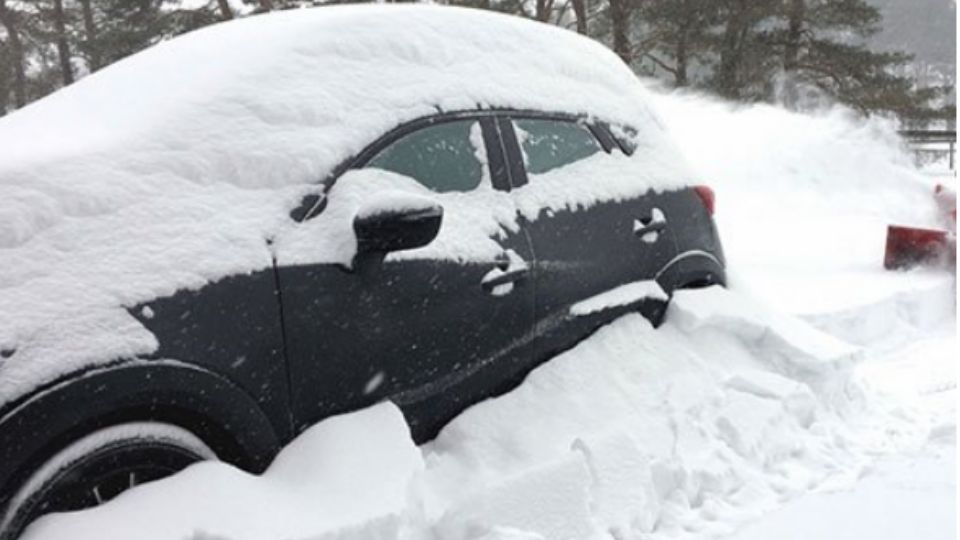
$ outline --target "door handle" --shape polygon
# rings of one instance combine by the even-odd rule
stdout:
[[[512,292],[514,283],[526,279],[530,273],[529,266],[526,261],[510,248],[499,255],[494,262],[494,267],[481,279],[481,286],[484,291],[495,296],[502,296]]]
[[[485,292],[491,293],[497,288],[501,286],[514,283],[526,279],[530,273],[530,269],[525,267],[504,271],[494,271],[485,276],[481,282],[481,286]]]
[[[663,212],[658,208],[652,208],[650,215],[635,219],[633,223],[633,233],[642,240],[647,243],[653,243],[657,241],[660,235],[666,229],[667,221]]]

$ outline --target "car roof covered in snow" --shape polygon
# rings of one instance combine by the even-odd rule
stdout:
[[[623,121],[645,114],[641,86],[629,68],[601,44],[566,30],[512,16],[470,9],[436,6],[366,6],[339,6],[277,12],[210,26],[158,45],[96,73],[0,121],[1,180],[38,168],[49,174],[54,164],[80,155],[89,164],[92,153],[103,157],[108,168],[149,174],[166,171],[199,183],[226,182],[247,188],[270,187],[318,181],[337,164],[398,123],[440,111],[503,107],[525,108],[597,115]]]

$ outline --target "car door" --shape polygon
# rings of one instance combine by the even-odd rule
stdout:
[[[659,290],[650,281],[676,250],[659,194],[649,193],[624,194],[622,176],[631,174],[629,168],[634,166],[605,129],[576,118],[514,114],[499,120],[500,130],[520,182],[514,191],[536,254],[537,307],[536,315],[541,354],[547,356],[570,347],[601,325],[629,310],[639,310],[653,320],[657,319],[665,306],[663,299],[653,300]]]
[[[527,266],[532,259],[528,237],[519,229],[486,230],[477,220],[487,223],[491,217],[482,213],[502,211],[498,203],[509,202],[504,161],[493,119],[468,117],[432,121],[388,136],[363,154],[353,168],[375,168],[413,177],[445,210],[438,238],[423,248],[391,254],[365,268],[348,268],[342,264],[286,264],[283,250],[277,254],[290,372],[295,423],[302,428],[332,414],[352,410],[389,398],[404,410],[416,440],[430,439],[445,422],[469,404],[487,396],[504,382],[494,366],[515,363],[533,347],[534,286]],[[488,242],[491,247],[480,255],[458,252],[471,242]],[[335,212],[338,197],[346,196],[333,185],[325,212]],[[298,260],[297,253],[288,253],[286,260]]]

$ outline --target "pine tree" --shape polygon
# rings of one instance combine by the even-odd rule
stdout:
[[[763,94],[770,64],[771,51],[763,29],[770,24],[776,13],[776,7],[783,0],[717,0],[719,27],[707,34],[717,59],[710,82],[711,89],[722,96],[733,99],[748,100],[759,99]]]
[[[893,113],[903,117],[931,114],[931,102],[948,89],[942,88],[916,88],[912,78],[896,74],[896,69],[912,60],[912,56],[903,52],[870,50],[866,39],[879,31],[882,20],[879,10],[864,0],[785,0],[779,13],[780,25],[765,35],[772,49],[782,59],[776,75],[781,82],[781,97],[785,105],[792,108],[800,108],[805,93],[821,93],[865,113]]]
[[[213,4],[194,9],[186,9],[167,6],[168,0],[92,0],[94,17],[97,22],[96,41],[88,46],[88,53],[91,57],[95,54],[105,64],[109,64],[146,48],[160,41],[191,30],[222,20],[222,13]]]

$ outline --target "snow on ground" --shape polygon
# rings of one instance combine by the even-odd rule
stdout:
[[[902,451],[918,452],[932,439],[950,441],[952,424],[876,391],[907,393],[910,387],[895,375],[862,379],[863,351],[819,332],[795,318],[778,315],[734,292],[716,288],[677,294],[663,326],[656,331],[638,314],[622,318],[574,349],[538,369],[513,393],[474,406],[452,422],[435,441],[417,449],[411,442],[398,411],[389,403],[318,424],[292,443],[261,478],[215,462],[197,465],[170,480],[141,487],[96,510],[47,518],[30,530],[26,538],[260,539],[277,538],[431,538],[455,539],[560,538],[720,538],[811,491],[831,492],[857,486],[862,477],[875,477],[875,457]],[[944,370],[954,340],[934,347],[943,354],[934,363]],[[888,361],[914,365],[912,353]],[[927,495],[943,492],[942,482]],[[886,493],[884,482],[875,492]]]
[[[925,444],[903,454],[879,457],[864,473],[864,477],[849,490],[819,492],[805,497],[767,516],[733,536],[733,540],[799,540],[813,538],[836,540],[857,540],[869,538],[889,540],[953,540],[957,532],[956,469],[956,434],[955,413],[958,352],[955,321],[933,329],[932,334],[897,352],[880,356],[863,365],[861,370],[866,380],[932,419],[932,428]]]
[[[956,457],[951,448],[936,457],[924,454],[879,459],[868,476],[851,490],[809,496],[769,516],[732,537],[735,540],[805,540],[813,538],[835,540],[881,539],[886,540],[953,540],[956,536]]]

